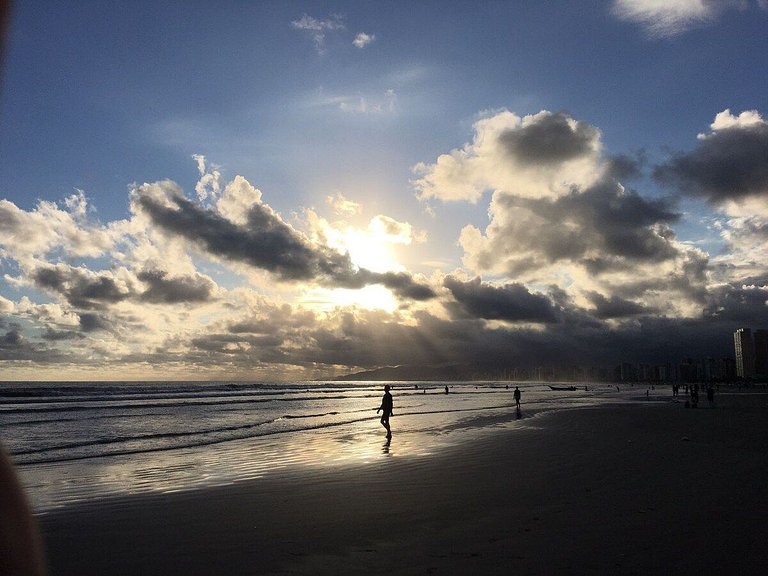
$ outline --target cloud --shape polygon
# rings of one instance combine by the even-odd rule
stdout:
[[[174,277],[170,277],[166,270],[148,270],[137,273],[137,278],[147,286],[146,290],[140,295],[140,299],[147,302],[172,304],[183,303],[205,302],[211,300],[216,290],[216,284],[209,278],[200,274]]]
[[[375,41],[375,35],[370,35],[363,32],[358,33],[353,41],[354,46],[361,49],[364,48],[370,44]]]
[[[744,7],[745,3],[741,0],[614,0],[612,7],[613,14],[620,19],[641,24],[651,37],[660,38],[676,36],[693,28],[714,22],[721,13],[728,9]]]
[[[640,151],[633,155],[622,154],[609,156],[607,160],[606,172],[606,176],[621,182],[637,179],[642,175],[642,169],[646,162],[646,156],[644,151]]]
[[[759,209],[757,205],[751,215],[731,217],[722,222],[717,222],[721,237],[725,243],[726,249],[713,258],[713,265],[718,275],[728,280],[749,283],[753,277],[762,275],[765,271],[768,260],[768,219],[759,215]]]
[[[531,293],[524,285],[515,283],[507,284],[498,287],[483,283],[479,277],[463,282],[452,276],[445,276],[444,285],[451,293],[464,312],[474,317],[492,320],[501,320],[511,322],[524,322],[553,323],[558,321],[558,314],[551,301],[543,295]]]
[[[149,218],[153,225],[173,236],[184,238],[206,255],[268,271],[284,281],[314,281],[325,286],[348,288],[360,288],[369,284],[382,284],[400,296],[421,300],[434,296],[432,290],[415,282],[409,275],[372,272],[354,265],[348,253],[340,253],[325,245],[314,242],[285,222],[267,205],[260,201],[260,195],[240,176],[235,185],[226,187],[218,204],[220,211],[202,207],[185,198],[180,188],[174,183],[167,181],[139,186],[132,191],[132,210]],[[243,201],[243,193],[251,200],[250,205]]]
[[[591,155],[594,151],[595,143],[599,138],[599,133],[594,127],[574,120],[562,113],[556,114],[541,114],[522,124],[518,129],[504,131],[499,136],[500,143],[515,161],[523,165],[546,165],[559,164],[574,159]]]
[[[39,201],[32,212],[22,210],[8,200],[0,200],[0,255],[5,254],[20,262],[26,262],[38,257],[57,251],[67,256],[84,257],[98,257],[107,252],[113,247],[113,238],[109,231],[87,221],[88,205],[84,194],[80,190],[63,201],[63,208],[53,202]]]
[[[110,330],[111,326],[109,322],[101,315],[94,313],[82,313],[80,316],[80,327],[83,332],[93,332],[99,330]]]
[[[588,297],[594,306],[592,313],[596,318],[603,319],[623,318],[652,313],[654,310],[650,309],[646,306],[614,295],[608,298],[597,292],[589,292]]]
[[[415,281],[410,274],[403,272],[386,272],[384,273],[373,273],[363,275],[370,276],[370,281],[366,283],[380,283],[402,298],[420,301],[429,300],[437,296],[434,290],[425,284]]]
[[[554,197],[567,194],[572,186],[586,186],[592,183],[603,168],[596,164],[601,149],[600,134],[596,128],[572,118],[564,113],[539,112],[522,118],[505,110],[482,119],[474,124],[474,139],[461,148],[439,156],[434,164],[418,163],[413,170],[418,177],[413,183],[420,200],[433,198],[443,201],[462,201],[477,202],[486,190],[491,190],[527,197]]]
[[[731,349],[730,333],[740,325],[768,325],[768,221],[759,207],[766,205],[760,163],[746,151],[760,148],[765,122],[756,111],[733,114],[726,110],[716,116],[709,133],[698,138],[692,151],[676,154],[655,170],[659,181],[695,198],[704,198],[723,211],[711,220],[726,249],[714,256],[678,239],[673,229],[682,219],[673,197],[646,197],[625,182],[642,174],[644,154],[618,156],[603,153],[599,129],[562,113],[543,112],[522,118],[504,110],[486,116],[474,124],[470,143],[423,167],[422,199],[476,201],[490,190],[487,227],[465,226],[460,236],[464,267],[446,276],[436,271],[429,280],[406,270],[392,258],[382,269],[358,259],[350,244],[376,259],[388,250],[414,244],[424,235],[409,223],[380,213],[355,227],[343,218],[358,220],[363,207],[339,194],[327,200],[340,219],[331,223],[306,209],[307,222],[292,225],[266,204],[260,191],[239,175],[226,183],[202,155],[195,156],[201,178],[191,199],[170,180],[132,187],[130,219],[100,224],[80,191],[59,203],[40,203],[28,212],[0,200],[0,239],[6,283],[18,291],[35,288],[14,302],[6,292],[0,298],[0,356],[5,368],[18,370],[33,363],[37,368],[91,370],[112,368],[145,377],[186,374],[211,377],[288,378],[327,377],[353,369],[386,365],[458,363],[487,367],[678,361],[681,356],[723,355]],[[335,288],[358,290],[373,285],[385,288],[401,300],[386,311],[339,304],[309,309],[289,302],[312,289]],[[739,166],[742,174],[730,175],[729,166]],[[35,304],[41,290],[50,298]],[[730,190],[735,181],[744,193]]]
[[[99,309],[126,299],[131,296],[131,288],[122,280],[109,273],[95,273],[83,268],[77,268],[63,264],[39,266],[30,273],[30,278],[35,286],[62,295],[73,307],[85,309]]]
[[[674,187],[684,195],[703,199],[729,217],[716,222],[727,249],[714,258],[713,262],[727,280],[739,280],[762,272],[768,259],[768,124],[757,111],[745,111],[737,116],[726,110],[716,115],[709,134],[699,134],[697,146],[692,151],[675,153],[667,162],[655,167],[654,176],[658,182]]]
[[[415,233],[411,224],[407,222],[400,222],[388,216],[379,214],[373,217],[368,226],[369,232],[376,237],[383,241],[395,244],[400,244],[409,245],[414,239],[419,240],[419,235]]]
[[[218,166],[211,166],[210,171],[206,164],[205,155],[195,154],[192,156],[197,163],[200,178],[195,187],[199,200],[204,200],[210,197],[215,198],[219,195],[221,187],[221,173]]]
[[[14,303],[10,300],[7,299],[0,295],[0,314],[9,313],[14,311],[15,307]]]
[[[338,192],[335,196],[326,196],[326,203],[332,206],[335,213],[342,216],[352,216],[358,214],[362,211],[362,205],[344,197],[345,196]]]
[[[553,199],[535,199],[496,194],[489,210],[492,219],[484,235],[474,226],[466,226],[460,235],[460,243],[465,251],[464,263],[477,272],[494,272],[517,276],[536,275],[539,270],[561,263],[582,266],[595,274],[607,268],[623,268],[642,262],[657,263],[676,257],[679,249],[672,241],[674,236],[668,225],[676,221],[678,216],[665,201],[645,199],[635,192],[626,189],[614,181],[607,180],[582,191],[574,187],[569,194]],[[593,265],[597,262],[602,263],[602,269]]]
[[[18,363],[23,366],[32,363],[36,370],[41,366],[52,364],[59,364],[67,361],[66,356],[55,349],[50,348],[44,344],[31,341],[22,334],[21,327],[14,322],[4,334],[0,334],[0,360],[4,362],[4,371],[9,373],[14,364]]]
[[[469,224],[462,229],[458,241],[464,252],[462,262],[470,274],[496,276],[497,281],[526,287],[556,286],[562,288],[570,301],[563,306],[579,312],[563,316],[564,321],[590,322],[635,317],[642,314],[666,314],[677,317],[696,317],[707,302],[711,269],[708,255],[693,245],[679,241],[673,228],[681,219],[672,196],[646,197],[618,180],[638,176],[645,160],[642,151],[633,156],[603,156],[599,129],[560,113],[543,112],[523,118],[504,110],[475,124],[473,141],[427,167],[416,186],[422,198],[475,201],[484,189],[493,190],[488,211],[490,222],[484,230]]]
[[[310,34],[313,40],[316,49],[319,54],[325,54],[325,49],[326,35],[328,31],[343,30],[345,28],[343,15],[335,15],[330,18],[323,20],[317,19],[306,14],[299,19],[291,22],[291,26],[295,29],[301,30]]]
[[[675,186],[683,193],[704,198],[716,206],[732,203],[739,204],[751,198],[759,198],[764,206],[768,204],[768,122],[762,119],[757,111],[742,112],[739,116],[733,116],[728,109],[717,115],[711,126],[712,133],[699,136],[699,145],[690,152],[676,154],[666,163],[656,167],[654,177],[662,183]],[[768,207],[763,212],[768,217]]]
[[[397,95],[393,89],[388,89],[381,95],[377,95],[346,97],[342,97],[336,98],[339,110],[347,113],[356,114],[382,114],[395,112],[397,104]]]
[[[398,97],[396,91],[390,88],[380,92],[363,92],[328,94],[322,89],[315,92],[305,100],[304,105],[309,108],[314,108],[335,111],[352,116],[365,116],[374,117],[395,115],[398,111]]]
[[[94,272],[87,269],[60,263],[55,265],[42,264],[29,273],[29,278],[36,287],[61,296],[73,307],[84,310],[104,310],[115,304],[128,301],[139,302],[172,304],[205,302],[212,300],[217,285],[209,278],[200,274],[173,276],[164,270],[144,270],[135,275],[124,268],[116,271],[108,271]]]
[[[285,280],[306,280],[314,278],[322,278],[331,281],[354,276],[354,270],[348,256],[336,253],[320,246],[314,246],[302,235],[285,222],[266,204],[258,203],[242,206],[238,216],[241,221],[236,222],[212,210],[203,208],[186,199],[178,186],[168,181],[136,187],[132,192],[132,209],[147,215],[155,225],[171,234],[180,236],[196,245],[206,253],[229,260],[242,262],[268,271]]]

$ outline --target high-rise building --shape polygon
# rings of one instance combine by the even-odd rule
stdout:
[[[754,334],[754,346],[755,368],[755,375],[764,376],[768,375],[768,330],[764,329],[757,329]]]
[[[736,367],[735,360],[729,357],[721,358],[721,369],[722,377],[724,380],[729,382],[735,380],[736,376]]]
[[[748,378],[754,376],[755,372],[755,353],[754,344],[750,328],[739,328],[734,333],[734,339],[736,362],[736,369],[737,377],[744,378]]]

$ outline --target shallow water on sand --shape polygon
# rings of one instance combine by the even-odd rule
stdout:
[[[511,384],[496,382],[450,383],[447,395],[441,382],[391,383],[394,398],[393,441],[387,442],[375,411],[380,402],[383,383],[359,382],[314,382],[289,384],[241,383],[10,383],[0,387],[0,428],[3,442],[11,452],[37,513],[96,498],[142,493],[180,491],[258,478],[298,466],[326,467],[352,463],[363,464],[389,458],[424,457],[498,427],[513,427],[544,411],[626,400],[629,391],[617,392],[615,386],[589,384],[576,390],[554,391],[542,383]],[[516,411],[512,390],[519,384],[523,403],[520,413]]]

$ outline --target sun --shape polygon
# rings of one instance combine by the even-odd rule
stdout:
[[[333,247],[342,252],[348,252],[351,260],[357,267],[379,273],[404,270],[403,266],[397,262],[392,246],[391,240],[374,229],[356,229],[351,227],[344,230],[338,231],[334,238]],[[304,295],[303,302],[314,309],[326,311],[341,307],[355,307],[370,310],[382,310],[391,312],[398,308],[398,301],[388,289],[381,285],[375,284],[356,289],[334,288],[336,289],[316,288],[308,289]]]
[[[398,306],[397,300],[388,289],[380,285],[370,285],[358,290],[338,288],[334,289],[318,288],[313,288],[306,290],[301,298],[302,304],[317,311],[329,312],[337,308],[346,308],[351,307],[369,310],[382,310],[388,312],[394,312]]]
[[[400,271],[405,268],[397,262],[392,249],[392,244],[385,238],[368,230],[347,229],[342,236],[342,249],[348,252],[353,263],[359,267],[375,272]]]

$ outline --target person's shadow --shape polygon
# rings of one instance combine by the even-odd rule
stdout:
[[[382,453],[386,455],[390,455],[390,451],[391,437],[387,438],[386,442],[383,444],[382,449]]]
[[[520,419],[522,418],[522,414],[521,409],[518,405],[516,408],[516,419]]]

